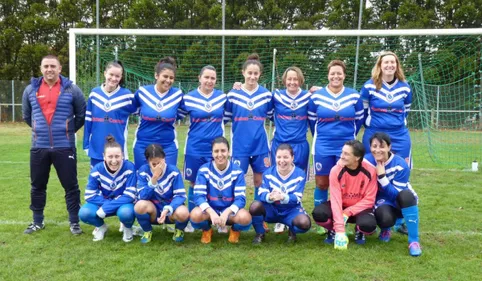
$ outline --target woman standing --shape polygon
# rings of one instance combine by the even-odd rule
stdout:
[[[123,154],[127,156],[127,140],[128,121],[129,115],[135,111],[133,104],[134,95],[130,90],[123,87],[123,80],[124,70],[120,61],[114,61],[107,64],[104,72],[105,82],[100,86],[93,89],[88,98],[85,121],[83,148],[91,159],[90,166],[93,167],[98,163],[103,162],[103,152],[106,137],[110,134],[114,137],[121,146]]]
[[[178,118],[178,110],[182,100],[183,94],[180,89],[173,87],[176,71],[176,65],[175,60],[171,57],[167,57],[160,60],[155,68],[155,72],[156,84],[152,85],[142,86],[135,92],[135,104],[139,111],[140,120],[136,133],[136,137],[134,143],[134,158],[136,169],[138,169],[147,162],[144,156],[144,152],[147,146],[154,143],[160,144],[166,153],[166,164],[177,165],[178,149],[178,144],[176,131],[174,126],[175,122]]]
[[[363,104],[359,94],[356,90],[344,87],[344,82],[346,75],[346,68],[344,62],[339,60],[332,60],[328,66],[328,86],[315,92],[311,97],[308,114],[313,133],[312,153],[314,156],[314,160],[316,187],[314,191],[314,204],[315,208],[319,205],[327,201],[328,197],[329,179],[330,172],[340,158],[345,141],[354,140],[362,124],[363,118]],[[319,232],[323,231],[319,228]]]
[[[392,141],[392,148],[393,152],[404,159],[410,167],[412,166],[411,151],[411,141],[409,131],[407,127],[407,117],[410,110],[412,99],[412,95],[411,88],[405,80],[405,76],[402,67],[398,58],[393,52],[383,52],[378,58],[376,63],[372,71],[372,78],[365,83],[361,90],[361,95],[366,112],[365,131],[363,137],[363,144],[368,152],[370,148],[370,139],[375,132],[384,132],[388,134]]]

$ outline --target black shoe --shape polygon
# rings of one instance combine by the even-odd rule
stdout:
[[[261,244],[264,240],[265,236],[265,234],[256,234],[254,238],[253,239],[252,244],[257,245]]]
[[[290,230],[288,234],[288,238],[287,243],[290,244],[294,244],[296,242],[297,238],[296,233],[295,233]]]
[[[44,223],[38,224],[34,222],[32,222],[27,228],[26,230],[25,228],[24,234],[32,234],[34,232],[41,230],[45,228],[45,224]]]
[[[333,244],[335,239],[335,235],[336,235],[335,231],[331,230],[330,229],[327,233],[326,237],[324,241],[324,243],[329,244]]]
[[[359,245],[362,245],[366,243],[365,236],[362,232],[357,229],[355,229],[355,243]]]
[[[71,223],[70,226],[70,230],[73,235],[79,235],[83,233],[83,232],[79,224],[80,223]]]
[[[405,223],[404,223],[399,226],[394,226],[394,229],[399,233],[406,235],[408,235],[408,231],[407,227]]]

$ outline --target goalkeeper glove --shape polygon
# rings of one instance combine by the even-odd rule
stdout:
[[[340,250],[346,250],[349,241],[347,236],[345,232],[341,232],[343,233],[336,233],[335,235],[334,248]]]

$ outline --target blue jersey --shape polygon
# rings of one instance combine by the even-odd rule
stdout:
[[[243,88],[239,90],[232,89],[227,96],[228,100],[226,104],[225,115],[227,119],[232,121],[231,133],[232,155],[239,157],[247,157],[269,153],[269,147],[267,133],[265,127],[265,119],[271,117],[273,112],[271,103],[272,93],[265,88],[258,85],[258,87],[252,91],[248,91]]]
[[[274,122],[275,126],[274,135],[274,139],[280,143],[300,143],[306,141],[306,135],[308,128],[308,106],[311,94],[309,91],[301,90],[298,93],[295,97],[290,96],[285,90],[275,90],[272,101],[274,110]]]
[[[412,94],[411,89],[408,83],[397,80],[391,85],[389,85],[383,81],[382,86],[380,90],[376,90],[376,87],[371,78],[363,86],[361,90],[361,94],[365,109],[367,112],[365,126],[385,130],[392,130],[398,128],[405,128],[407,124],[406,120],[412,101]]]
[[[112,214],[122,205],[134,202],[137,196],[136,185],[136,173],[134,164],[127,160],[123,160],[121,167],[113,174],[108,171],[104,162],[99,163],[93,167],[89,176],[85,192],[85,201],[101,207],[106,214]]]
[[[152,173],[148,163],[139,168],[137,177],[138,199],[141,200],[149,200],[159,206],[165,206],[169,211],[169,216],[181,205],[183,205],[186,199],[186,195],[181,174],[178,168],[173,165],[166,165],[162,176],[157,181],[156,186],[151,184]]]
[[[83,149],[88,151],[88,157],[96,159],[103,159],[103,155],[105,142],[108,135],[112,135],[123,148],[124,154],[127,158],[127,128],[129,115],[135,110],[133,103],[134,95],[131,91],[125,88],[119,87],[110,93],[105,92],[102,86],[92,89],[88,99],[85,119],[84,134]]]
[[[198,171],[194,188],[194,201],[196,205],[200,207],[203,211],[210,207],[218,211],[222,211],[229,207],[235,215],[239,209],[244,208],[246,201],[246,196],[245,194],[246,186],[244,178],[244,174],[240,167],[229,160],[228,165],[224,171],[219,171],[215,166],[214,160],[210,162],[205,164]]]
[[[409,181],[410,175],[410,169],[404,159],[399,156],[392,153],[388,160],[385,163],[385,177],[381,178],[378,177],[378,191],[376,197],[376,206],[384,204],[388,204],[394,207],[398,207],[397,201],[397,197],[400,192],[408,188],[414,195],[417,199],[417,195],[411,186]],[[371,153],[365,154],[365,161],[368,161],[372,165],[376,167],[376,161]]]
[[[306,172],[295,166],[291,173],[285,176],[280,175],[277,170],[277,166],[272,166],[263,173],[263,177],[262,184],[258,191],[259,199],[260,201],[274,204],[275,208],[281,213],[286,210],[298,207],[302,207],[302,199],[305,186],[306,176]],[[282,193],[288,195],[285,200],[273,202],[269,200],[269,195],[273,190],[277,190]]]
[[[167,93],[160,93],[155,89],[155,85],[141,86],[135,93],[135,103],[139,110],[140,119],[138,128],[136,132],[136,136],[135,143],[137,141],[148,144],[155,143],[159,144],[164,147],[166,152],[170,149],[178,149],[177,135],[174,125],[179,115],[179,107],[181,103],[183,94],[181,90],[173,87],[171,87]],[[174,143],[175,147],[170,146],[168,146]]]
[[[343,88],[340,94],[335,95],[326,87],[315,92],[311,97],[309,107],[309,115],[310,125],[314,133],[312,147],[312,154],[324,156],[337,156],[341,155],[341,151],[345,141],[354,140],[363,122],[363,103],[360,98],[360,94],[355,90],[350,88]]]
[[[210,157],[212,153],[211,151],[212,141],[216,138],[224,135],[224,122],[223,124],[224,107],[227,99],[225,94],[221,91],[216,89],[207,97],[201,94],[198,89],[197,89],[190,92],[183,97],[183,102],[181,106],[182,110],[181,111],[183,116],[189,114],[190,118],[190,126],[187,134],[184,154],[188,155],[206,157]]]

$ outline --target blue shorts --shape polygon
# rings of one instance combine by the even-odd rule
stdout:
[[[292,223],[295,218],[299,215],[308,215],[302,206],[286,209],[280,212],[273,204],[262,202],[265,209],[266,214],[263,220],[269,223],[281,223],[286,225],[292,228]]]
[[[154,223],[152,224],[158,224],[157,219],[158,218],[159,218],[161,213],[162,213],[164,206],[166,206],[166,204],[158,203],[160,202],[155,202],[151,201],[154,205],[156,209],[156,219]],[[167,216],[165,222],[165,224],[174,224],[175,222],[176,221],[172,221],[169,216]],[[175,211],[177,210],[173,210],[173,214]]]
[[[325,156],[315,155],[314,154],[313,159],[314,172],[316,176],[328,176],[330,173],[331,169],[335,166],[337,162],[340,158],[340,156]]]
[[[305,142],[295,143],[289,143],[293,149],[294,155],[294,162],[295,166],[305,171],[308,171],[310,149],[308,141],[303,141]],[[276,160],[276,150],[280,144],[282,144],[283,143],[278,141],[274,139],[272,140],[271,149],[271,154],[270,152],[271,160],[271,164],[275,166]]]
[[[185,155],[184,162],[184,170],[183,168],[184,176],[185,180],[192,182],[195,182],[198,170],[204,164],[209,162],[213,160],[212,156],[208,157],[197,156]]]
[[[133,149],[134,155],[134,162],[136,170],[138,170],[142,165],[147,164],[147,161],[145,157],[145,150],[146,148],[149,144],[142,142],[136,142]],[[176,147],[175,143],[171,143],[173,144],[166,146],[162,146],[163,149],[166,155],[165,159],[167,164],[176,165],[177,165],[178,150]]]
[[[247,173],[248,169],[250,165],[254,173],[262,173],[268,169],[271,165],[270,164],[269,153],[265,153],[267,154],[264,154],[253,156],[240,157],[232,156],[232,161],[240,167],[245,174]]]
[[[365,129],[363,137],[363,143],[367,154],[370,152],[370,138],[377,132],[383,132],[389,135],[391,140],[392,152],[405,159],[410,168],[412,168],[411,145],[411,141],[409,131],[407,128],[392,130],[380,129],[369,127]]]

